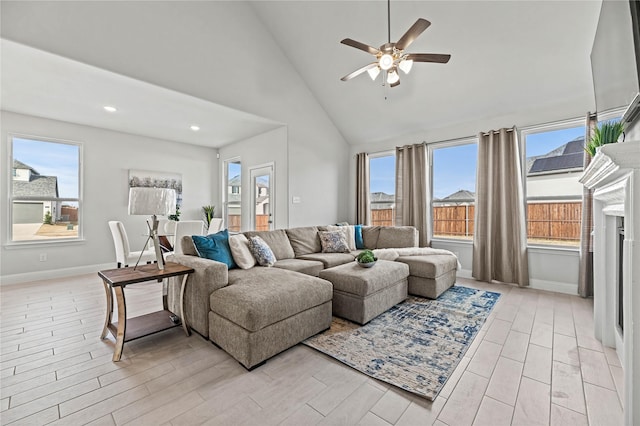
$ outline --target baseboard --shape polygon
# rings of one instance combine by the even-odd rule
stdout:
[[[457,271],[456,272],[456,276],[459,277],[464,278],[473,279],[471,270],[462,269]]]
[[[530,279],[530,288],[572,295],[578,295],[578,285],[576,284],[567,283],[544,280],[536,279]]]
[[[57,269],[25,273],[0,276],[0,286],[19,284],[28,282],[67,277],[72,276],[92,273],[96,273],[101,270],[114,268],[114,264],[112,262],[107,264],[101,264]]]

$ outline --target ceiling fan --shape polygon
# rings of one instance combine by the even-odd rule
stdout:
[[[394,88],[400,84],[400,80],[398,69],[402,70],[405,74],[409,73],[414,62],[423,62],[446,63],[450,60],[451,54],[406,53],[405,51],[414,40],[425,30],[432,24],[425,19],[419,18],[396,43],[390,42],[390,0],[388,0],[388,42],[377,48],[368,45],[348,38],[343,39],[341,43],[364,51],[375,56],[376,61],[366,65],[347,75],[341,78],[342,81],[347,81],[367,71],[372,80],[375,80],[380,72],[384,70],[383,77],[383,83],[385,82]]]

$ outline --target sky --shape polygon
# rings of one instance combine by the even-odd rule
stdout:
[[[476,143],[456,146],[434,149],[433,168],[433,198],[443,198],[460,190],[475,192],[477,149]],[[573,128],[530,134],[526,138],[526,157],[536,156],[545,154],[580,136],[584,136],[585,130],[583,126]],[[390,156],[370,158],[370,192],[384,192],[388,194],[395,194],[395,156]]]
[[[36,170],[40,175],[47,176],[56,176],[58,180],[59,197],[63,198],[79,198],[79,146],[69,144],[48,142],[18,138],[13,138],[13,158],[22,162]]]

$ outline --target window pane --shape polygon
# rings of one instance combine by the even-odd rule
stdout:
[[[80,149],[78,145],[26,139],[14,137],[12,141],[12,151],[13,155],[11,184],[12,228],[12,241],[27,241],[61,239],[74,239],[79,237]]]
[[[376,226],[395,226],[395,154],[386,156],[370,158],[370,197],[371,225]]]
[[[582,176],[583,168],[585,126],[576,126],[569,128],[533,133],[525,135],[526,152],[527,222],[528,244],[534,244],[579,246],[583,185],[577,180]]]
[[[473,240],[473,230],[477,153],[477,143],[468,143],[466,144],[433,149],[433,236],[439,238],[452,238]]]
[[[25,183],[23,189],[27,191],[29,195],[41,194],[43,190],[34,190],[35,186],[41,186],[46,183],[49,188],[45,193],[50,194],[54,193],[53,185],[57,184],[57,193],[54,197],[67,198],[79,198],[79,146],[70,144],[32,140],[19,138],[13,138],[13,149],[14,168],[17,175],[14,175],[14,181],[25,182],[37,182],[37,185],[30,185]],[[16,190],[14,185],[14,195]]]
[[[226,209],[227,207],[227,227],[229,231],[240,232],[242,224],[241,219],[241,185],[242,181],[241,176],[241,163],[238,159],[237,161],[230,161],[226,162],[227,166],[226,174],[227,180]]]

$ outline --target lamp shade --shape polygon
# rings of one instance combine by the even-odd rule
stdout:
[[[176,206],[176,193],[174,189],[162,188],[132,187],[129,191],[129,203],[128,205],[129,215],[167,215],[175,212]]]

